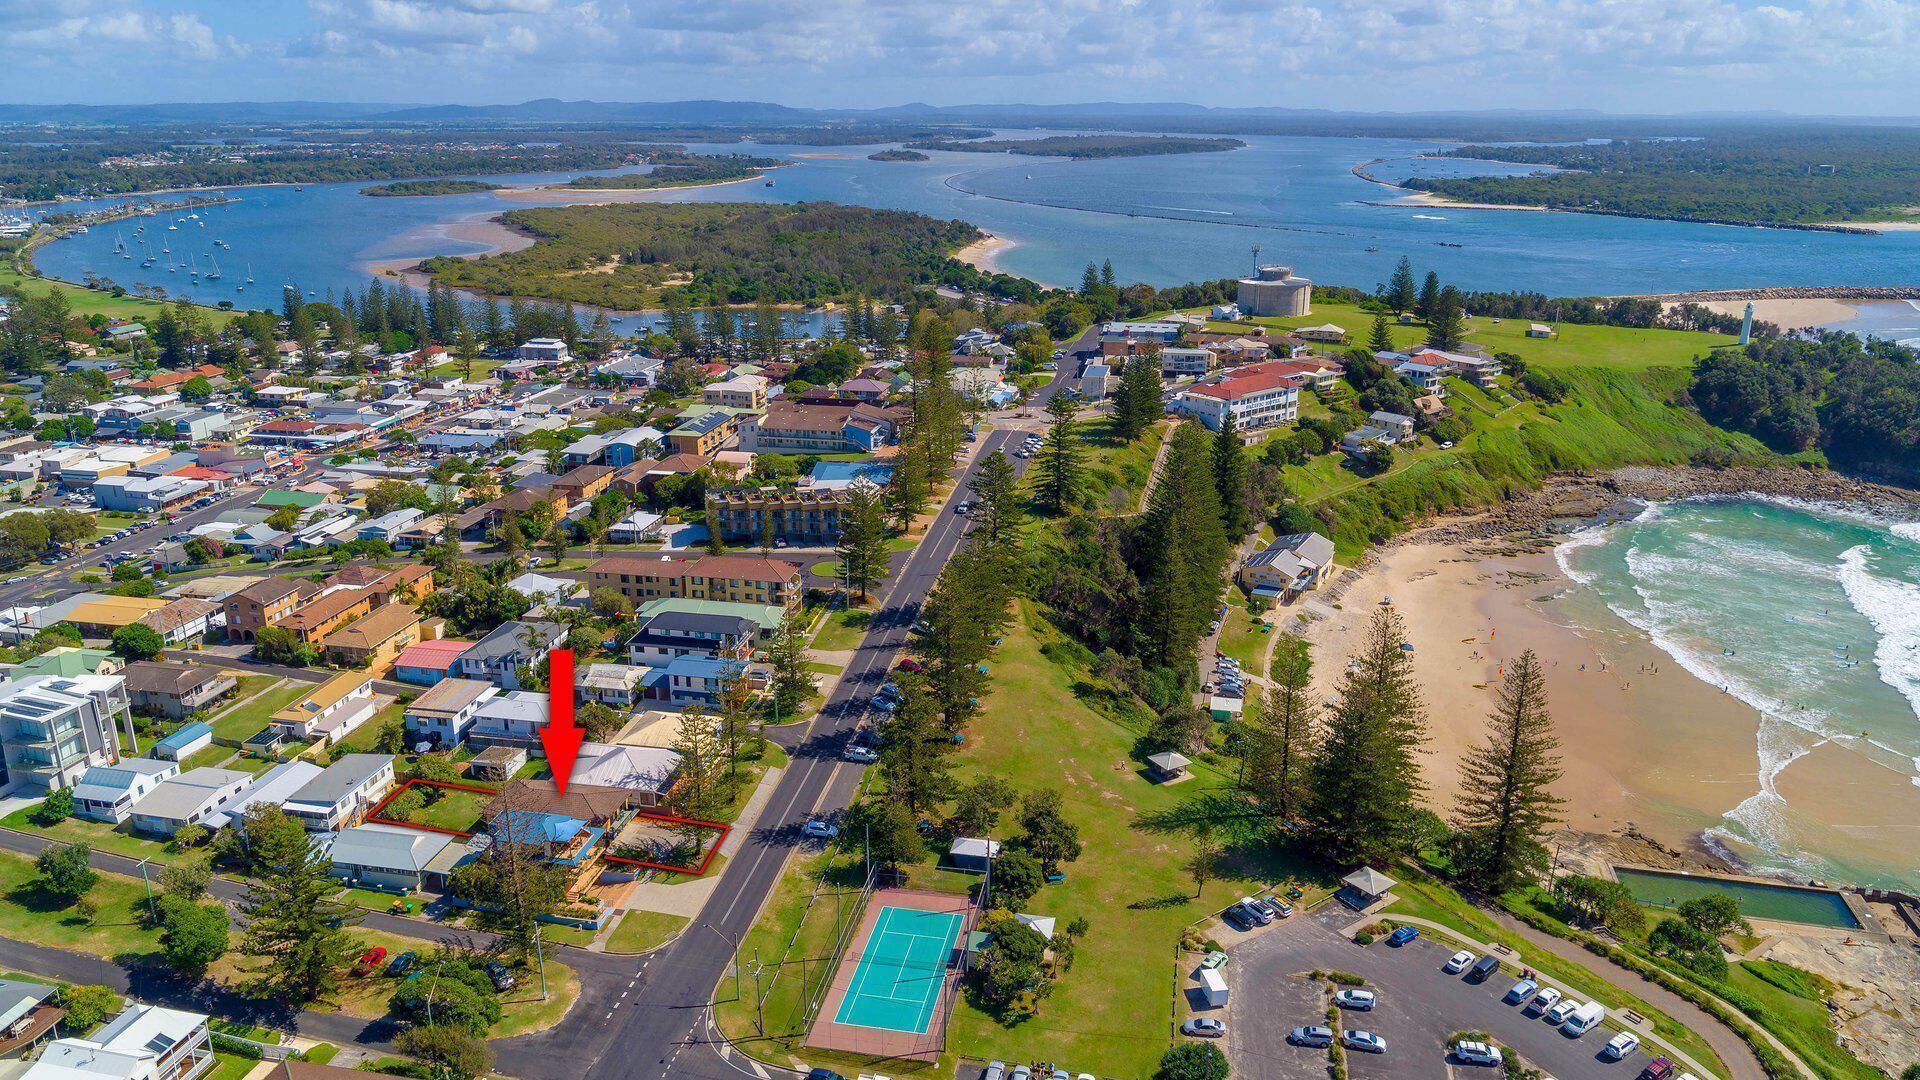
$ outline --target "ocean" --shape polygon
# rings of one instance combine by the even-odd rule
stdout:
[[[1607,295],[1787,285],[1909,284],[1920,253],[1920,231],[1871,236],[1696,224],[1577,214],[1378,205],[1402,194],[1354,175],[1357,166],[1383,181],[1441,173],[1512,173],[1525,167],[1424,157],[1436,144],[1404,140],[1251,136],[1245,149],[1221,153],[1083,161],[937,152],[927,162],[887,163],[867,160],[874,148],[728,144],[692,146],[702,153],[748,152],[791,159],[765,183],[742,183],[658,192],[660,201],[833,201],[963,219],[1015,244],[995,259],[1000,269],[1052,285],[1076,284],[1086,263],[1111,260],[1121,281],[1165,285],[1243,275],[1258,261],[1289,263],[1305,278],[1369,289],[1389,277],[1401,256],[1463,288],[1533,290],[1553,295]],[[78,282],[95,273],[125,285],[152,284],[205,303],[276,308],[285,282],[318,294],[363,284],[370,261],[478,252],[482,246],[449,234],[447,225],[530,205],[489,194],[377,199],[360,196],[361,183],[231,189],[236,202],[202,212],[209,225],[164,234],[204,265],[215,256],[226,275],[212,283],[119,258],[115,240],[133,241],[130,221],[45,246],[35,257],[44,273]],[[511,186],[556,183],[570,174],[481,177]],[[237,289],[250,271],[257,283]]]
[[[1557,559],[1579,593],[1564,610],[1596,632],[1615,618],[1626,621],[1690,674],[1753,707],[1761,715],[1751,748],[1753,781],[1748,792],[1701,832],[1706,844],[1758,870],[1791,876],[1920,889],[1920,863],[1908,810],[1920,796],[1920,523],[1890,521],[1837,506],[1744,498],[1651,504],[1631,522],[1582,529],[1557,548]],[[1661,723],[1686,724],[1677,715]]]

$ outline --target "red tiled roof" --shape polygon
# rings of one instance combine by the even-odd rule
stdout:
[[[1284,386],[1297,386],[1300,380],[1299,375],[1294,373],[1262,372],[1251,375],[1226,379],[1219,383],[1196,386],[1189,392],[1222,400],[1236,400]]]
[[[438,639],[416,643],[401,651],[394,660],[395,667],[420,668],[434,670],[447,670],[458,656],[473,645],[472,641],[453,639]]]

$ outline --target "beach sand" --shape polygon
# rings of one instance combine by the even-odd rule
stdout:
[[[764,176],[757,175],[731,180],[684,184],[667,187],[639,189],[610,189],[576,188],[559,185],[503,188],[495,191],[497,197],[511,201],[543,204],[576,205],[658,201],[672,193],[693,188],[721,187],[735,184],[760,182]]]
[[[503,224],[496,214],[481,214],[452,222],[427,225],[405,235],[402,240],[410,241],[432,238],[446,238],[487,245],[484,251],[467,253],[459,257],[469,258],[520,250],[532,246],[534,239]],[[428,277],[411,270],[423,260],[417,257],[371,260],[361,265],[367,273],[382,277],[395,276],[416,287],[426,288]]]
[[[955,253],[954,257],[959,260],[987,273],[1000,272],[998,257],[1008,250],[1015,246],[1015,242],[999,237],[988,235],[982,239],[967,245]]]
[[[1539,212],[1551,212],[1554,208],[1530,205],[1510,204],[1491,204],[1456,201],[1427,192],[1404,189],[1378,181],[1374,181],[1388,187],[1407,192],[1403,197],[1390,202],[1369,202],[1368,205],[1387,207],[1407,207],[1500,210]]]
[[[1551,709],[1562,744],[1565,825],[1579,832],[1608,833],[1630,827],[1668,847],[1713,857],[1701,834],[1759,791],[1759,712],[1692,675],[1563,576],[1550,551],[1524,551],[1498,546],[1408,543],[1393,548],[1341,593],[1335,609],[1326,596],[1309,596],[1298,607],[1321,617],[1299,629],[1314,645],[1316,682],[1329,692],[1383,597],[1390,596],[1416,649],[1414,665],[1426,695],[1431,753],[1424,767],[1434,808],[1445,816],[1454,801],[1453,777],[1464,753],[1483,739],[1497,670],[1527,647],[1545,663]],[[1824,746],[1791,763],[1774,781],[1798,822],[1794,838],[1846,865],[1872,867],[1919,842],[1920,791],[1889,769],[1863,768],[1858,755]]]
[[[1852,320],[1858,316],[1859,309],[1839,300],[1827,299],[1796,298],[1792,299],[1753,299],[1756,321],[1770,322],[1788,329],[1820,326]],[[1717,300],[1704,302],[1700,305],[1716,313],[1738,317],[1744,314],[1746,300]]]

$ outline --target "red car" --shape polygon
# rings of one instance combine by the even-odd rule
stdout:
[[[370,975],[381,967],[387,957],[387,950],[383,947],[374,947],[356,960],[351,973],[357,977]]]
[[[898,669],[910,672],[921,672],[923,668],[922,664],[913,658],[903,658],[898,665]]]
[[[1672,1061],[1664,1057],[1657,1057],[1645,1067],[1639,1076],[1638,1080],[1667,1080],[1675,1075],[1676,1067]]]

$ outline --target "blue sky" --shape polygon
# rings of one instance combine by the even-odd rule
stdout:
[[[1653,112],[1772,109],[1800,113],[1920,115],[1920,0],[1165,0],[0,0],[8,62],[0,71],[0,100],[15,102],[114,102],[296,99],[481,103],[555,97],[605,100],[756,99],[811,106],[1161,100],[1396,111],[1431,108],[1570,107]]]

